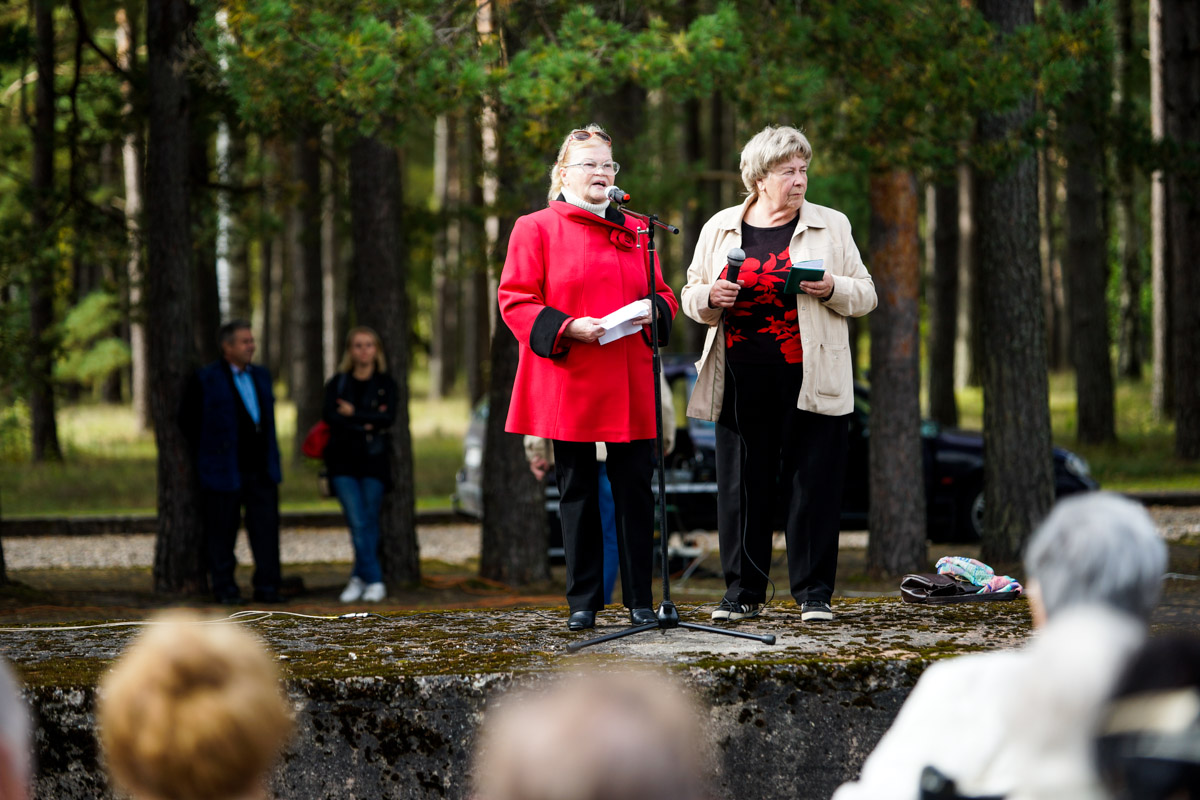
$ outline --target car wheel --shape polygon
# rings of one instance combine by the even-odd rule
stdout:
[[[957,540],[964,542],[979,542],[983,532],[984,502],[983,485],[976,483],[971,485],[959,495],[958,509]]]

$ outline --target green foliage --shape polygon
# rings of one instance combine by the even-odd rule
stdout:
[[[120,321],[121,315],[118,300],[106,291],[97,291],[90,294],[68,312],[60,325],[61,354],[54,370],[55,379],[62,382],[75,382],[92,388],[106,379],[115,371],[130,364],[130,347],[119,338],[112,335],[113,328]]]
[[[202,16],[197,25],[198,36],[215,58],[206,65],[209,80],[223,85],[235,103],[242,120],[252,129],[268,131],[289,127],[295,120],[334,125],[336,129],[371,135],[403,135],[403,127],[394,129],[395,122],[433,115],[477,91],[484,77],[474,44],[473,3],[400,0],[340,0],[318,4],[268,0],[261,2],[234,2],[227,4],[228,35],[221,29],[214,15]],[[219,58],[226,62],[223,70],[216,65]]]

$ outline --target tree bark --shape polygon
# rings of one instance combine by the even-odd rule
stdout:
[[[303,458],[301,446],[307,432],[321,417],[324,393],[322,286],[322,190],[320,178],[321,166],[319,128],[307,127],[295,140],[293,148],[293,183],[300,195],[292,205],[295,228],[298,232],[299,246],[291,262],[292,284],[290,323],[291,346],[290,395],[296,407],[296,422],[292,460],[293,464],[300,464]]]
[[[870,317],[872,397],[870,463],[870,500],[867,569],[872,575],[893,575],[922,570],[926,560],[926,524],[919,399],[919,309],[920,273],[917,189],[912,173],[901,170],[873,173],[870,182],[871,227],[870,240],[870,261],[879,295],[879,305]]]
[[[1176,431],[1175,452],[1179,458],[1191,460],[1200,459],[1200,359],[1195,355],[1200,341],[1200,315],[1196,311],[1200,296],[1200,281],[1195,264],[1195,254],[1200,252],[1200,178],[1194,168],[1171,169],[1166,176],[1169,220],[1171,300],[1175,415]],[[1163,97],[1165,112],[1165,134],[1182,154],[1200,152],[1200,6],[1186,0],[1162,0],[1163,43]]]
[[[128,283],[129,335],[131,355],[130,391],[135,419],[139,430],[149,430],[151,419],[148,394],[148,346],[145,327],[144,276],[142,255],[143,241],[141,230],[144,138],[141,117],[134,112],[134,87],[125,80],[122,84],[122,94],[125,100],[122,111],[128,127],[122,144],[124,187],[124,210],[128,248],[126,274]],[[117,29],[117,64],[129,74],[137,68],[136,24],[129,11],[120,8],[116,13]]]
[[[400,172],[396,150],[376,138],[358,137],[350,147],[350,190],[354,251],[353,300],[358,323],[373,327],[382,339],[390,371],[398,386],[396,419],[389,437],[394,490],[386,494],[381,515],[379,552],[385,581],[391,585],[420,583],[420,565],[416,533],[412,446],[409,422],[408,351],[409,318],[404,274],[398,261],[401,212]]]
[[[985,508],[982,559],[991,563],[1017,561],[1031,532],[1049,510],[1053,500],[1052,450],[1048,400],[1044,319],[1040,294],[1041,279],[1037,243],[1037,168],[1032,154],[1019,154],[1001,174],[980,177],[978,191],[978,264],[983,296],[984,390]],[[1004,35],[1034,21],[1033,0],[982,0],[980,6],[985,18]],[[1033,113],[1033,99],[1028,97],[1007,113],[981,115],[980,136],[985,143],[1003,139],[1023,127]]]
[[[932,243],[932,258],[928,259],[930,274],[927,286],[929,319],[928,323],[929,405],[931,418],[948,427],[958,427],[958,416],[955,392],[955,336],[958,312],[959,270],[959,191],[956,181],[931,186],[932,203],[927,203],[928,241]]]
[[[156,332],[149,342],[150,398],[157,445],[158,526],[153,581],[157,592],[196,595],[208,590],[194,464],[177,419],[186,380],[195,367],[192,325],[192,253],[189,219],[189,158],[190,100],[185,68],[191,10],[188,0],[161,0],[147,5],[148,85],[148,125],[146,178],[147,304],[147,328]]]
[[[452,215],[450,200],[452,153],[456,136],[453,117],[443,114],[435,121],[433,187],[435,211],[439,216],[435,224],[431,283],[432,291],[432,326],[429,353],[430,399],[441,399],[452,391],[454,375],[455,323],[457,300],[454,290],[456,282],[450,279],[451,270],[450,263],[457,260],[451,256],[450,220]],[[454,247],[458,247],[456,235]]]
[[[487,394],[486,377],[490,343],[488,300],[488,259],[485,253],[485,239],[482,216],[484,206],[481,179],[481,136],[476,113],[468,113],[464,119],[464,135],[460,146],[462,169],[461,176],[462,196],[465,200],[461,222],[461,258],[464,275],[463,319],[463,361],[466,378],[468,399],[473,409]]]
[[[54,86],[55,36],[53,17],[54,4],[48,0],[35,0],[34,5],[36,39],[35,50],[38,77],[36,85],[32,156],[31,187],[33,198],[31,238],[35,246],[30,265],[29,293],[30,315],[30,408],[33,462],[62,461],[56,423],[53,372],[55,354],[54,319],[54,216],[55,92]]]
[[[528,469],[521,436],[504,432],[518,361],[518,346],[515,338],[503,321],[494,326],[491,350],[489,400],[482,475],[483,519],[481,541],[480,576],[520,586],[545,580],[549,574],[546,548],[548,537],[543,488]],[[501,221],[496,215],[494,200],[485,194],[491,218],[485,228],[488,232],[489,274],[498,275],[513,220]],[[504,178],[503,184],[534,208],[544,203],[544,185],[534,185],[506,160],[500,163],[489,162]],[[507,6],[504,30],[505,43],[510,56],[522,47],[518,24],[533,17],[523,2]],[[485,115],[481,132],[485,165],[498,154],[489,150],[489,137],[496,142],[500,120]],[[482,40],[493,36],[492,6],[482,5],[476,23]],[[485,110],[492,99],[484,98]],[[504,241],[498,236],[501,229],[505,234]]]
[[[976,189],[974,171],[970,165],[964,164],[959,167],[958,179],[959,199],[959,288],[958,311],[956,326],[956,369],[955,382],[956,388],[981,385],[982,381],[980,375],[982,362],[980,324],[982,316],[982,302],[977,265]]]
[[[325,187],[322,226],[322,279],[324,302],[323,324],[325,375],[332,375],[340,364],[347,325],[347,295],[348,267],[343,250],[342,221],[344,174],[340,166],[339,152],[332,126],[326,126],[323,132],[324,149],[332,156],[322,161],[322,182]]]
[[[1118,341],[1118,375],[1136,380],[1141,379],[1145,347],[1141,301],[1143,279],[1140,255],[1141,233],[1136,213],[1135,196],[1135,172],[1133,159],[1118,157],[1116,161],[1117,225],[1121,251],[1120,314]],[[1115,4],[1114,91],[1117,120],[1133,120],[1135,115],[1131,94],[1133,89],[1133,62],[1139,55],[1133,45],[1133,0],[1118,0]]]
[[[191,192],[189,199],[192,228],[194,292],[193,314],[194,326],[194,346],[199,362],[206,362],[220,355],[217,333],[222,322],[221,317],[217,276],[217,207],[213,193],[210,188],[212,167],[209,151],[209,140],[213,132],[213,126],[200,109],[205,98],[202,90],[192,86],[190,90],[192,112],[190,119],[192,126],[188,139]]]
[[[1058,172],[1054,167],[1052,144],[1048,141],[1038,152],[1038,185],[1040,226],[1039,237],[1039,249],[1042,269],[1044,306],[1046,317],[1048,367],[1054,371],[1068,369],[1071,360],[1069,352],[1071,339],[1071,332],[1068,317],[1069,298],[1064,289],[1064,274],[1059,245],[1060,228],[1058,224],[1057,199],[1059,185]]]
[[[1103,206],[1097,180],[1103,179],[1105,145],[1096,126],[1108,109],[1108,98],[1111,92],[1110,71],[1102,64],[1093,62],[1086,70],[1078,89],[1070,93],[1065,101],[1063,146],[1068,160],[1066,175],[1067,196],[1066,203],[1068,234],[1065,262],[1065,270],[1071,327],[1072,363],[1076,376],[1077,436],[1080,443],[1097,444],[1115,441],[1114,394],[1108,314],[1107,292],[1109,275],[1107,245],[1102,223]],[[1087,0],[1066,0],[1063,7],[1069,12],[1078,14],[1086,9]]]
[[[1173,349],[1171,296],[1171,241],[1167,182],[1164,170],[1156,170],[1151,177],[1151,268],[1152,294],[1152,406],[1159,419],[1172,418],[1174,411]],[[1165,113],[1163,91],[1163,28],[1162,7],[1165,0],[1149,0],[1150,102],[1152,137],[1160,143],[1165,135]]]

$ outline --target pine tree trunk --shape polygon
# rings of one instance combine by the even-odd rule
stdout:
[[[1071,338],[1069,322],[1067,318],[1068,298],[1064,288],[1063,266],[1060,258],[1058,217],[1057,208],[1058,171],[1054,169],[1054,158],[1051,144],[1047,142],[1038,152],[1038,183],[1040,227],[1039,242],[1043,283],[1043,294],[1046,318],[1048,367],[1055,371],[1068,369],[1070,364],[1069,350]]]
[[[959,191],[956,181],[931,186],[932,202],[927,205],[927,218],[930,231],[928,238],[932,245],[932,258],[928,259],[930,276],[927,287],[928,301],[928,356],[929,370],[928,393],[931,418],[948,427],[958,427],[958,416],[955,392],[955,334],[958,312],[959,268]]]
[[[300,245],[291,263],[292,287],[290,322],[291,347],[290,394],[297,409],[292,464],[300,464],[303,458],[301,446],[307,432],[321,417],[324,383],[322,289],[322,190],[320,178],[321,167],[319,129],[309,126],[295,140],[293,148],[293,183],[300,195],[291,208]]]
[[[217,204],[209,185],[212,181],[212,166],[209,154],[209,141],[213,132],[213,125],[199,110],[206,99],[203,92],[193,84],[189,89],[191,96],[191,108],[198,111],[190,115],[192,126],[189,136],[189,158],[191,193],[189,200],[192,226],[194,291],[193,317],[194,323],[194,346],[199,362],[207,362],[220,354],[217,333],[222,322],[219,300],[216,265]]]
[[[325,375],[331,375],[338,369],[343,352],[345,333],[348,329],[347,320],[348,303],[347,299],[348,267],[343,251],[342,219],[344,176],[340,163],[340,155],[332,126],[326,126],[323,132],[324,149],[335,156],[322,161],[322,183],[326,187],[322,221],[322,279],[324,302],[323,324]]]
[[[33,461],[62,461],[62,455],[57,432],[53,378],[54,342],[54,300],[55,288],[53,255],[55,231],[54,217],[55,94],[54,87],[55,39],[53,16],[54,4],[48,0],[34,0],[36,38],[35,50],[38,78],[36,85],[32,170],[30,183],[33,200],[31,237],[35,254],[29,264],[30,346],[30,408]]]
[[[1200,341],[1200,314],[1197,309],[1200,298],[1200,284],[1194,256],[1200,252],[1200,180],[1194,170],[1173,169],[1166,176],[1169,220],[1170,258],[1167,265],[1170,272],[1176,437],[1175,452],[1178,457],[1191,460],[1200,459],[1200,359],[1196,356]],[[1163,97],[1165,109],[1165,134],[1184,152],[1196,152],[1200,147],[1200,5],[1186,0],[1162,0],[1163,44]]]
[[[460,145],[462,196],[465,201],[461,222],[461,253],[463,277],[463,363],[466,376],[468,401],[473,409],[486,395],[485,368],[488,359],[490,332],[488,325],[488,260],[484,251],[485,245],[482,217],[483,199],[481,179],[481,136],[477,121],[478,113],[464,114],[463,137]]]
[[[154,582],[156,592],[195,595],[208,590],[194,465],[177,418],[185,382],[195,366],[192,326],[193,258],[189,220],[189,156],[190,100],[185,68],[191,10],[187,0],[160,0],[147,5],[148,85],[148,123],[146,185],[146,234],[148,265],[146,280],[146,328],[156,333],[149,339],[150,399],[157,443],[158,528],[155,553]]]
[[[229,187],[226,191],[228,199],[227,212],[229,216],[226,248],[228,256],[228,318],[250,320],[252,316],[250,254],[248,230],[248,209],[250,205],[244,189],[247,163],[247,141],[233,114],[229,114],[226,119],[228,134],[227,162],[224,170]]]
[[[958,183],[959,191],[959,226],[960,246],[958,316],[956,326],[956,369],[955,384],[957,388],[981,385],[982,357],[981,348],[980,321],[982,317],[982,302],[977,264],[976,185],[974,170],[966,163],[959,167]]]
[[[1052,449],[1048,402],[1044,316],[1041,295],[1041,273],[1037,242],[1038,216],[1036,163],[1031,153],[1014,158],[999,175],[980,176],[978,187],[978,262],[983,301],[982,333],[985,340],[984,389],[985,508],[982,558],[989,562],[1010,563],[1018,559],[1031,532],[1049,510],[1053,500]],[[982,0],[980,7],[985,18],[1004,35],[1034,21],[1033,0]],[[1033,99],[1028,97],[1007,113],[981,115],[979,136],[984,144],[1000,140],[1023,128],[1033,113]]]
[[[400,249],[401,194],[399,165],[396,150],[376,138],[360,137],[351,144],[349,177],[354,248],[354,269],[352,292],[357,322],[375,328],[383,342],[390,371],[398,387],[396,419],[389,436],[394,490],[386,494],[381,514],[379,554],[386,582],[393,586],[420,583],[420,567],[416,529],[412,447],[409,420],[408,356],[409,342],[409,320],[404,273],[398,261]]]
[[[1140,256],[1141,233],[1136,213],[1134,160],[1129,158],[1116,158],[1117,224],[1121,257],[1120,301],[1118,344],[1118,375],[1135,380],[1141,379],[1145,346],[1141,302],[1143,280]],[[1115,4],[1114,92],[1117,119],[1130,120],[1135,117],[1131,95],[1133,84],[1133,62],[1139,56],[1133,45],[1133,0],[1118,0]]]
[[[547,552],[548,531],[542,486],[528,469],[521,436],[504,432],[518,361],[518,342],[502,320],[495,325],[491,341],[489,408],[485,438],[482,484],[483,519],[481,539],[480,576],[520,586],[544,580],[549,576]],[[503,184],[535,209],[544,203],[544,184],[533,185],[509,161],[491,164],[503,177]],[[484,227],[488,232],[489,274],[499,275],[513,221],[492,216]],[[521,48],[520,32],[516,26],[533,17],[523,3],[514,3],[506,8],[505,45],[510,56]],[[501,121],[485,113],[481,130],[485,165],[498,154],[489,150],[489,139],[496,141]],[[476,21],[481,39],[492,37],[494,20],[482,10]],[[489,212],[495,215],[494,204],[488,203]],[[490,99],[485,97],[484,106],[488,108]]]
[[[453,290],[456,284],[450,277],[451,246],[449,233],[451,212],[449,203],[451,182],[452,144],[456,139],[452,117],[440,115],[435,122],[433,188],[435,211],[439,215],[434,234],[431,284],[432,290],[432,328],[429,349],[430,397],[436,400],[450,393],[453,383],[453,353],[456,347],[453,325],[456,298]]]
[[[122,82],[122,94],[125,100],[122,112],[126,116],[128,128],[122,144],[124,187],[124,209],[128,247],[126,273],[128,285],[129,337],[131,354],[130,391],[135,418],[139,430],[148,430],[151,425],[148,394],[147,343],[145,324],[143,253],[143,239],[141,231],[144,139],[141,119],[136,115],[133,103],[134,91],[132,83]],[[117,11],[117,56],[119,66],[131,73],[136,69],[136,24],[128,11],[122,9]]]
[[[1173,343],[1172,329],[1171,244],[1168,191],[1165,172],[1158,169],[1151,176],[1151,270],[1152,292],[1152,406],[1159,419],[1171,418],[1174,412]],[[1155,141],[1161,141],[1165,133],[1165,116],[1163,88],[1163,3],[1170,0],[1149,0],[1150,104],[1152,135]]]
[[[867,569],[872,575],[893,575],[922,570],[926,560],[926,523],[919,399],[919,309],[920,273],[917,188],[913,175],[905,170],[872,173],[870,184],[871,224],[870,261],[879,295],[878,308],[870,315],[872,399],[870,462],[870,500]]]

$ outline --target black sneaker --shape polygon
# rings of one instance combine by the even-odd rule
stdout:
[[[802,607],[802,612],[801,617],[803,622],[826,621],[831,621],[834,615],[831,606],[828,602],[818,601],[805,601]]]
[[[726,620],[735,621],[758,616],[761,610],[760,604],[754,603],[735,603],[727,599],[723,598],[717,608],[712,612],[711,619],[716,620]]]

